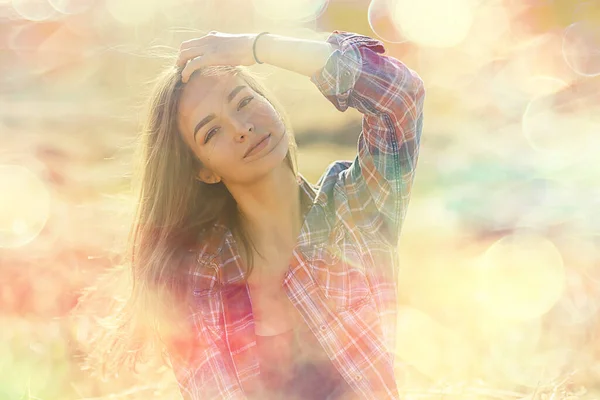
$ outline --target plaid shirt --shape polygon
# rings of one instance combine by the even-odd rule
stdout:
[[[409,201],[415,171],[422,128],[424,87],[418,75],[396,59],[382,54],[386,50],[381,42],[365,36],[342,31],[333,31],[327,42],[338,45],[324,66],[310,78],[325,97],[341,112],[352,106],[363,114],[357,157],[352,161],[338,161],[331,164],[316,185],[309,184],[301,174],[299,180],[302,195],[309,205],[283,285],[284,290],[338,371],[353,390],[358,399],[399,399],[394,364],[397,294],[397,243]],[[222,225],[216,223],[199,248],[189,253],[187,270],[191,279],[192,311],[188,322],[195,344],[184,360],[172,361],[173,369],[184,399],[242,399],[258,385],[260,371],[249,288],[244,281],[243,265],[232,232]]]

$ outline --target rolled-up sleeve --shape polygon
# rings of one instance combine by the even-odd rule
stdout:
[[[362,113],[362,128],[358,141],[357,157],[351,162],[340,162],[329,171],[335,171],[321,179],[336,179],[335,191],[342,194],[341,201],[346,201],[354,223],[364,229],[380,232],[389,243],[397,243],[409,201],[417,163],[423,120],[424,86],[420,77],[399,60],[383,54],[385,50],[382,42],[362,35],[341,31],[334,31],[326,41],[336,46],[323,68],[317,71],[310,78],[320,91],[338,110],[344,112],[349,106]]]

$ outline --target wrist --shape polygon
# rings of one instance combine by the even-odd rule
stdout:
[[[272,34],[265,34],[256,40],[256,54],[260,62],[301,74],[309,77],[324,66],[328,58],[335,49],[335,47],[327,42],[323,41],[312,40],[296,38]]]
[[[253,60],[254,58],[255,63],[259,64],[263,64],[264,60],[258,56],[258,52],[257,45],[258,47],[258,42],[261,36],[265,36],[271,34],[268,32],[261,32],[261,33],[254,35],[252,46]]]

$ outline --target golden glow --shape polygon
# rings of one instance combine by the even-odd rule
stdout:
[[[284,1],[278,0],[252,0],[256,14],[271,20],[280,21],[285,21],[306,22],[314,20],[320,16],[327,6],[329,0],[288,0]]]
[[[444,335],[447,334],[442,326],[425,313],[413,308],[400,308],[398,315],[397,334],[397,355],[402,359],[414,366],[422,373],[430,377],[441,376],[443,365],[443,359]]]
[[[11,248],[22,246],[32,241],[39,233],[46,223],[49,214],[50,196],[45,186],[38,177],[26,168],[16,165],[0,165],[0,204],[0,247]]]
[[[400,43],[408,40],[403,35],[392,13],[396,4],[396,0],[371,0],[367,12],[367,16],[370,27],[379,38],[387,42],[394,43]]]
[[[95,0],[48,0],[49,3],[58,11],[64,14],[75,14],[82,13],[90,9],[94,4]]]
[[[580,75],[587,76],[595,76],[600,75],[600,28],[597,22],[578,22],[571,25],[564,31],[563,40],[563,56],[565,61],[573,71]]]
[[[47,0],[12,0],[12,5],[15,11],[25,19],[32,21],[42,21],[47,19],[54,15],[56,12]]]
[[[567,82],[552,76],[543,76],[540,75],[531,77],[523,88],[527,93],[533,97],[545,96],[557,93],[564,89],[568,86]]]
[[[95,348],[92,338],[105,329],[115,329],[116,320],[109,318],[110,303],[123,304],[129,297],[132,274],[124,258],[133,210],[144,197],[137,197],[135,150],[146,115],[142,108],[161,69],[170,68],[181,41],[196,38],[211,30],[229,33],[270,33],[323,41],[335,30],[360,33],[384,41],[386,54],[406,64],[423,78],[426,90],[424,129],[411,195],[396,203],[407,207],[399,242],[397,346],[396,366],[408,365],[406,377],[397,370],[401,398],[471,400],[593,398],[600,363],[598,325],[600,306],[600,167],[599,50],[596,27],[600,26],[600,1],[441,0],[207,0],[0,0],[0,42],[5,60],[0,77],[0,309],[0,371],[1,399],[123,398],[142,400],[181,398],[173,372],[151,357],[134,373],[125,369],[103,381],[79,363]],[[333,161],[355,159],[362,115],[352,107],[341,113],[304,76],[267,64],[250,66],[287,110],[299,143],[299,170],[314,184]],[[334,257],[362,270],[369,247],[364,242],[360,249]],[[81,318],[68,318],[83,289],[92,287],[94,293]],[[118,264],[122,273],[100,278]],[[579,395],[580,383],[589,393]]]
[[[499,0],[488,0],[473,8],[473,19],[468,34],[458,47],[462,51],[468,54],[475,59],[478,66],[490,61],[501,55],[505,48],[510,42],[509,36],[510,26],[510,19],[504,4]]]
[[[481,294],[480,299],[488,313],[500,318],[513,319],[527,319],[539,317],[546,313],[555,304],[562,294],[565,284],[565,273],[561,254],[553,243],[542,236],[532,234],[519,233],[506,236],[492,244],[483,256],[480,264]]]
[[[111,15],[118,21],[127,25],[135,25],[149,22],[161,7],[162,0],[106,0],[106,6]]]
[[[581,95],[568,97],[542,96],[533,98],[528,104],[524,112],[522,119],[523,134],[532,148],[537,151],[545,153],[555,158],[575,161],[581,158],[585,152],[592,151],[589,145],[597,135],[600,119],[598,115],[597,104],[594,104],[594,97]]]
[[[452,1],[442,0],[422,0],[418,1],[408,0],[395,0],[395,10],[393,16],[404,35],[415,44],[434,47],[454,47],[465,39],[473,22],[473,12],[469,0],[456,0]]]

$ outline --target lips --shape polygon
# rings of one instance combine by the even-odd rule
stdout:
[[[257,142],[248,149],[244,155],[244,159],[245,158],[255,149],[259,146],[272,135],[270,134],[266,134],[268,135],[265,135]]]

